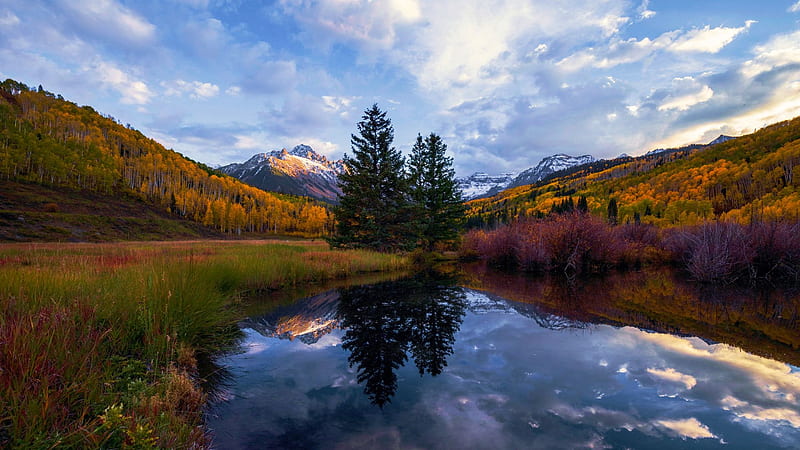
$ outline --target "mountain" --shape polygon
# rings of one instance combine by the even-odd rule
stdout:
[[[707,144],[697,144],[651,152],[640,156],[596,161],[553,173],[532,184],[511,187],[491,197],[468,202],[468,226],[487,226],[522,215],[537,216],[549,214],[571,197],[574,201],[584,197],[592,214],[605,217],[612,198],[617,202],[619,223],[636,221],[661,226],[679,226],[714,220],[748,223],[752,221],[795,220],[800,209],[800,171],[794,169],[800,166],[800,117],[765,127],[751,134],[734,138],[723,135]]]
[[[252,186],[268,191],[296,195],[307,196],[330,203],[335,203],[341,192],[337,184],[338,176],[345,170],[342,160],[330,161],[324,156],[317,153],[310,147],[306,145],[298,145],[289,152],[285,149],[256,154],[244,163],[236,163],[220,167],[219,171],[236,178]]]
[[[699,149],[707,147],[726,142],[737,138],[725,135],[721,135],[716,138],[710,142],[706,144],[691,144],[683,147],[677,148],[672,148],[666,149],[662,148],[651,150],[646,152],[644,156],[650,156],[655,155],[661,153],[678,151]]]
[[[338,290],[331,290],[313,296],[301,299],[287,306],[281,306],[266,315],[248,318],[239,322],[240,328],[249,328],[266,337],[299,341],[308,345],[315,344],[324,336],[342,327],[342,320],[338,313],[338,306],[340,295]],[[464,288],[467,309],[474,314],[483,314],[500,312],[510,314],[517,314],[531,318],[544,328],[560,330],[570,328],[586,328],[586,324],[541,311],[535,304],[512,302],[485,292]]]
[[[721,135],[706,145],[710,146],[726,142],[730,140],[735,139],[735,137],[725,135]]]
[[[514,187],[536,183],[556,172],[580,165],[590,163],[595,161],[594,157],[590,155],[583,155],[574,157],[564,154],[557,154],[545,158],[538,163],[535,167],[528,169],[519,174],[513,181],[509,187]]]
[[[556,172],[579,165],[596,161],[591,155],[585,155],[574,157],[564,154],[556,154],[542,159],[537,165],[518,174],[512,173],[504,173],[496,176],[492,176],[482,172],[477,172],[468,177],[457,179],[465,201],[494,195],[508,188],[530,184],[538,182]]]
[[[63,200],[77,207],[62,205],[43,196],[32,205],[21,201],[19,196],[9,197],[3,211],[29,211],[39,223],[65,223],[64,233],[53,231],[52,237],[45,237],[38,231],[33,235],[12,234],[13,239],[95,240],[116,239],[116,235],[101,234],[95,238],[80,230],[80,223],[108,223],[100,220],[117,198],[139,203],[139,209],[159,211],[176,220],[193,222],[204,228],[229,235],[245,233],[264,234],[296,234],[318,236],[328,232],[331,216],[324,206],[310,199],[276,194],[252,187],[207,166],[187,158],[111,117],[102,115],[89,106],[79,106],[41,88],[36,90],[13,80],[5,80],[0,85],[0,179],[18,184],[24,183],[71,193]],[[139,216],[126,216],[123,235],[130,239],[149,235],[155,220],[164,225],[163,217]],[[94,208],[84,208],[79,196],[91,198]],[[69,218],[73,211],[80,211],[81,219]],[[186,233],[195,234],[194,226]],[[169,226],[158,226],[166,231]]]
[[[297,339],[307,344],[314,344],[323,336],[340,327],[340,321],[337,315],[337,308],[340,296],[337,290],[330,290],[317,295],[299,300],[287,306],[282,306],[270,313],[262,316],[247,318],[239,323],[240,328],[250,328],[267,337],[274,337],[292,340]]]
[[[500,191],[508,187],[513,181],[517,173],[505,173],[493,176],[483,172],[476,172],[467,177],[457,179],[458,186],[462,193],[463,199],[469,200],[481,197],[492,191]]]

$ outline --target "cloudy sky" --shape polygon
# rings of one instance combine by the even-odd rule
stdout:
[[[395,146],[407,152],[417,134],[435,132],[445,138],[460,176],[478,170],[493,173],[521,170],[556,152],[611,157],[621,153],[638,154],[654,148],[709,141],[721,134],[745,134],[770,123],[800,115],[800,0],[281,0],[0,0],[0,76],[43,87],[79,104],[89,104],[194,159],[213,165],[243,161],[255,153],[306,143],[332,159],[350,151],[350,136],[364,109],[375,103],[387,111],[395,126]]]

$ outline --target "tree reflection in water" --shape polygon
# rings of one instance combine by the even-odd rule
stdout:
[[[447,357],[453,353],[454,335],[459,330],[467,305],[464,290],[453,285],[453,281],[430,274],[421,274],[411,279],[353,287],[340,290],[338,313],[342,327],[346,329],[342,347],[351,352],[348,360],[351,367],[357,366],[357,381],[364,384],[364,391],[373,403],[381,407],[390,401],[397,389],[396,370],[404,365],[410,353],[421,375],[428,373],[434,376],[440,374],[447,363]]]

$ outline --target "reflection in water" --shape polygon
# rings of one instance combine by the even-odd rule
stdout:
[[[799,365],[800,360],[800,294],[795,290],[772,290],[709,286],[688,282],[673,272],[662,270],[623,273],[572,283],[556,278],[532,277],[490,270],[481,264],[467,267],[464,284],[472,288],[487,291],[515,301],[533,305],[540,311],[582,322],[633,326],[660,332],[699,336],[710,341],[722,342],[742,348],[749,352]]]
[[[351,367],[357,366],[358,382],[365,384],[364,390],[372,402],[381,407],[390,400],[397,388],[396,370],[407,361],[407,353],[411,353],[420,374],[438,375],[447,364],[446,358],[453,353],[454,334],[458,331],[466,306],[464,292],[459,288],[447,285],[441,280],[422,275],[407,280],[354,287],[342,290],[338,310],[338,314],[346,331],[342,341],[342,347],[351,352],[348,358]]]
[[[424,278],[331,291],[277,307],[241,323],[246,337],[243,352],[223,360],[235,378],[207,422],[215,434],[215,448],[455,448],[462,449],[573,448],[676,448],[767,449],[800,448],[800,370],[795,365],[798,358],[798,301],[792,293],[709,290],[682,283],[669,273],[636,273],[571,284],[476,271],[464,282],[471,288],[455,288]]]

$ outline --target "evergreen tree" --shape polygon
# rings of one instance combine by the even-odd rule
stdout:
[[[409,161],[410,194],[415,208],[415,225],[419,242],[424,250],[431,251],[437,242],[447,242],[456,239],[464,220],[465,208],[452,166],[452,158],[445,156],[447,146],[438,135],[432,133],[424,139],[419,134]]]
[[[607,213],[608,211],[608,220],[611,225],[616,225],[618,221],[618,207],[616,199],[611,198],[609,202],[608,208]]]
[[[587,213],[588,211],[588,202],[586,197],[585,196],[581,196],[578,201],[577,204],[577,210],[582,213]]]
[[[394,132],[391,122],[376,104],[363,113],[362,119],[357,125],[359,135],[351,135],[352,158],[345,153],[344,163],[348,170],[339,177],[339,185],[343,192],[339,204],[334,209],[337,223],[335,233],[328,241],[335,247],[369,248],[380,251],[407,249],[413,245],[411,228],[411,207],[408,197],[408,184],[404,172],[404,159],[399,151],[392,146]]]

